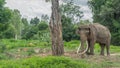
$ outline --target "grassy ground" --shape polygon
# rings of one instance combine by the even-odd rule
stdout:
[[[51,56],[51,44],[46,42],[41,42],[37,40],[16,40],[12,40],[4,39],[0,41],[3,43],[0,43],[0,68],[32,68],[120,68],[120,64],[119,66],[120,60],[120,48],[119,46],[115,46],[111,45],[111,50],[110,48],[111,56],[101,56],[99,55],[100,51],[100,48],[98,44],[95,45],[95,55],[93,56],[87,56],[86,54],[85,58],[81,58],[80,56],[76,54],[77,47],[78,47],[80,42],[76,40],[69,42],[64,42],[64,46],[65,50],[64,56],[60,57]]]

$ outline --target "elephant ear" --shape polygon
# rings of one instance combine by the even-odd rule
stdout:
[[[88,34],[90,34],[90,38],[93,39],[95,39],[96,36],[95,35],[96,29],[95,31],[95,26],[91,24],[89,26],[90,33]]]

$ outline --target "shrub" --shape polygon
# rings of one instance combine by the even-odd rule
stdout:
[[[68,48],[74,49],[79,46],[80,42],[80,41],[77,40],[73,40],[69,42],[64,42],[64,46]]]
[[[0,53],[3,53],[5,51],[6,47],[6,45],[2,43],[0,43]]]
[[[61,57],[54,57],[50,56],[48,57],[43,58],[39,57],[34,57],[26,59],[18,60],[13,60],[15,61],[11,60],[1,61],[0,65],[1,67],[2,68],[89,68],[89,64],[87,63],[85,62],[87,61],[80,60],[82,61],[75,60],[69,59],[71,58]]]

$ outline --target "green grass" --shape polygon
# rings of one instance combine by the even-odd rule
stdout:
[[[50,49],[51,45],[46,42],[41,42],[38,40],[18,40],[8,39],[4,39],[0,41],[1,42],[0,45],[0,68],[118,68],[120,67],[119,62],[120,64],[120,55],[113,56],[109,57],[105,56],[106,57],[102,57],[98,55],[100,52],[100,48],[99,44],[96,44],[95,47],[95,56],[85,57],[87,58],[82,59],[78,57],[69,58],[64,56],[60,57],[50,56],[44,57],[46,58],[40,57],[33,57],[35,53],[34,53],[33,49],[36,48],[40,48],[44,50],[45,48],[49,50],[52,50]],[[80,43],[80,41],[78,40],[73,40],[69,42],[64,42],[64,45],[65,51],[70,52],[70,51],[75,52],[76,52],[77,49]],[[18,54],[22,56],[27,56],[32,58],[25,58],[25,57],[17,59],[13,57],[8,57],[10,56],[6,55],[7,51],[9,53],[16,54],[16,55]],[[110,52],[113,53],[120,53],[120,46],[115,46],[111,45],[110,48]],[[18,52],[19,48],[20,49],[24,50],[24,48],[29,49],[26,51],[22,51]],[[105,53],[106,55],[106,52]]]
[[[75,60],[65,57],[57,57],[49,56],[44,58],[42,57],[35,57],[19,60],[4,60],[0,61],[0,68],[89,68],[90,65],[86,62],[88,61],[81,60],[77,61],[79,60]]]
[[[52,47],[50,45],[52,44],[45,42],[41,42],[38,40],[21,40],[7,39],[2,39],[0,42],[2,42],[5,46],[6,49],[12,49],[22,47],[38,47],[43,48],[50,47],[48,48]],[[64,47],[69,50],[76,50],[78,47],[80,43],[80,41],[78,40],[73,40],[69,42],[64,42]],[[120,52],[120,47],[119,46],[115,46],[111,45],[111,51],[112,53],[116,52]],[[95,52],[100,52],[100,48],[99,44],[96,44],[95,47]]]
[[[119,60],[114,60],[115,58],[114,59],[105,57],[101,57],[103,58],[96,56],[98,57],[91,57],[91,59],[87,58],[82,59],[70,58],[62,56],[63,57],[53,56],[49,56],[45,57],[35,57],[27,58],[16,60],[15,59],[9,60],[1,60],[0,63],[0,68],[118,68],[120,67],[119,62],[120,64],[120,60],[118,59]],[[120,56],[118,57],[117,58],[120,58]],[[96,61],[97,60],[99,61]]]
[[[39,47],[43,48],[50,45],[49,43],[45,42],[41,42],[38,40],[21,40],[7,39],[2,39],[1,42],[5,44],[7,49],[12,49],[18,47]]]
[[[104,58],[101,58],[100,57],[98,59],[101,59],[102,61],[98,61],[96,62],[96,60],[92,60],[90,64],[91,64],[91,68],[120,68],[120,64],[119,63],[120,63],[120,56],[117,56],[117,57],[114,56],[114,57],[111,58],[105,57]],[[92,65],[91,63],[93,63]]]
[[[77,50],[78,46],[79,48],[80,41],[76,40],[73,40],[69,42],[64,42],[65,50],[68,51],[73,51]],[[115,52],[119,53],[118,52],[120,53],[120,46],[116,46],[110,45],[110,53],[117,53]],[[96,43],[94,47],[94,50],[95,54],[99,54],[101,50],[100,45]],[[106,52],[106,47],[105,49],[105,54]]]

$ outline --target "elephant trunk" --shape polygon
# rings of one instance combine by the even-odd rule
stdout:
[[[77,50],[77,54],[83,55],[82,54],[86,53],[87,50],[88,50],[88,41],[82,42],[80,44]],[[86,49],[84,48],[84,44],[86,43]],[[82,50],[80,51],[80,49]],[[82,49],[81,48],[82,48]],[[85,49],[85,50],[84,49]]]

